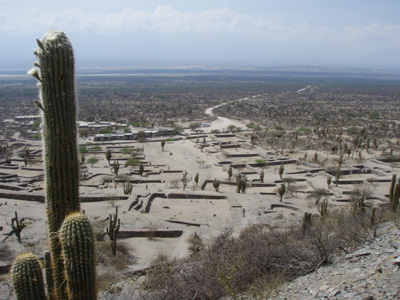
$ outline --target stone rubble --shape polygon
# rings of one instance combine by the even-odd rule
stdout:
[[[337,300],[344,299],[361,300],[400,299],[400,229],[393,224],[389,223],[385,223],[379,228],[377,238],[371,242],[361,245],[356,252],[336,258],[332,264],[321,268],[314,272],[305,276],[296,279],[282,286],[279,293],[268,299],[273,300],[293,300],[322,299]]]

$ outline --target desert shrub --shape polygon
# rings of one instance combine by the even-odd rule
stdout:
[[[98,263],[107,266],[113,267],[114,270],[120,271],[126,269],[129,263],[133,263],[134,259],[129,252],[133,251],[125,244],[121,242],[117,242],[117,249],[115,257],[111,251],[110,241],[101,241],[96,243],[96,248],[98,260]]]
[[[313,271],[322,265],[330,263],[339,252],[348,252],[360,243],[371,240],[374,236],[374,226],[371,226],[369,211],[361,212],[353,216],[349,211],[332,211],[325,219],[314,215],[312,225],[305,230],[300,225],[286,229],[276,229],[263,224],[249,226],[242,231],[239,237],[233,237],[232,232],[228,230],[212,240],[199,254],[184,260],[176,260],[172,262],[165,258],[161,261],[155,262],[145,282],[145,287],[148,293],[145,299],[217,299],[228,296],[232,299],[239,299],[244,293],[265,299],[284,282]]]
[[[204,245],[202,238],[196,234],[187,239],[188,245],[189,243],[188,249],[191,253],[196,254],[200,252],[203,249]]]

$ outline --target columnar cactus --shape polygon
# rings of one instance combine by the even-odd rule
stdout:
[[[129,182],[131,181],[128,180],[124,183],[123,184],[124,195],[129,195],[127,194],[131,195],[133,188],[133,184]]]
[[[396,174],[393,174],[391,179],[391,183],[389,191],[389,204],[392,211],[394,212],[397,210],[398,202],[397,204],[394,200],[394,194],[396,183]]]
[[[67,285],[68,299],[79,300],[89,300],[96,299],[97,290],[96,285],[95,256],[94,237],[92,227],[84,214],[76,212],[67,216],[60,229],[60,239],[62,246],[62,253],[65,265],[65,274]]]
[[[308,233],[306,232],[311,228],[312,224],[312,217],[313,217],[312,213],[305,212],[303,217],[302,224],[302,233],[304,234]]]
[[[39,80],[39,85],[41,102],[37,102],[37,106],[42,110],[43,118],[43,131],[46,195],[46,206],[51,246],[51,254],[53,262],[55,285],[58,290],[56,293],[60,299],[65,299],[65,286],[63,261],[61,255],[61,247],[57,233],[67,214],[79,210],[79,164],[77,146],[76,115],[76,109],[74,79],[74,61],[72,45],[63,31],[51,31],[43,36],[41,40],[37,40],[39,48],[33,51],[38,60],[34,64],[36,68],[31,69],[28,73],[32,75]]]
[[[74,82],[74,62],[72,46],[65,34],[60,31],[53,31],[46,34],[38,43],[39,49],[34,51],[38,61],[34,63],[35,67],[27,73],[38,79],[39,83],[41,101],[35,103],[43,111],[44,157],[46,181],[46,206],[51,246],[51,263],[48,253],[45,257],[46,263],[46,273],[49,299],[96,299],[95,270],[94,239],[91,227],[85,216],[78,213],[80,207],[79,202],[79,166],[77,146],[76,113]],[[18,299],[45,299],[44,292],[42,298],[36,297],[36,292],[30,288],[30,281],[37,282],[43,289],[43,282],[36,273],[42,274],[40,265],[27,270],[26,274],[22,272],[17,272],[20,268],[20,260],[16,259],[12,268],[13,272],[13,283]],[[26,297],[18,292],[22,290],[29,292]],[[28,257],[34,257],[32,253]]]
[[[329,212],[328,207],[328,200],[326,197],[320,204],[318,208],[318,210],[320,213],[321,217],[323,217],[327,216]]]
[[[21,242],[21,235],[20,235],[22,230],[26,227],[26,224],[18,219],[18,215],[16,211],[15,212],[15,218],[12,219],[12,223],[11,226],[15,235],[16,235],[18,242]]]
[[[118,206],[116,206],[116,210],[115,214],[109,214],[109,226],[106,228],[106,232],[109,237],[111,244],[111,249],[112,253],[115,257],[116,253],[117,237],[120,227],[120,220],[118,217]]]
[[[41,264],[37,257],[33,254],[29,253],[25,253],[18,256],[15,261],[11,269],[11,276],[13,283],[13,287],[18,300],[46,300],[45,292],[44,288],[42,271]]]

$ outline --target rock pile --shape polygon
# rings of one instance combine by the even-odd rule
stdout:
[[[377,238],[372,242],[362,245],[356,252],[336,258],[333,264],[319,269],[315,272],[297,279],[282,286],[279,293],[269,299],[274,300],[278,300],[291,299],[289,300],[326,299],[334,300],[339,299],[366,300],[389,299],[400,299],[400,229],[390,223],[385,223],[379,228]]]

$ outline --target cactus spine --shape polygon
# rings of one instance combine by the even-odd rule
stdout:
[[[46,300],[41,266],[40,262],[36,256],[30,253],[26,253],[18,256],[14,262],[11,271],[11,275],[13,283],[13,287],[18,300]]]
[[[60,231],[60,239],[62,246],[62,253],[65,264],[65,272],[67,285],[68,299],[81,300],[89,300],[96,299],[97,289],[96,287],[95,256],[94,237],[91,225],[84,214],[80,213],[74,213],[67,216],[62,225]]]

